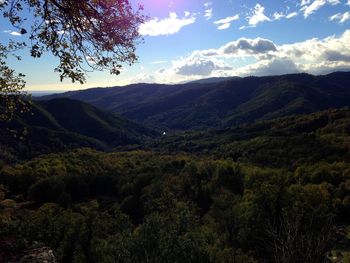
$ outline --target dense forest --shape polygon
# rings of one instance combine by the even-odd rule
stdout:
[[[33,104],[34,115],[17,115],[15,119],[1,129],[0,196],[0,262],[29,262],[30,257],[43,251],[59,262],[261,262],[350,262],[350,108],[331,109],[306,115],[295,115],[223,128],[197,131],[193,130],[161,136],[156,132],[115,115],[74,100],[61,99]],[[70,122],[54,113],[51,103],[70,104]],[[131,138],[127,144],[107,137],[119,138],[122,126],[124,138]],[[74,125],[78,119],[88,124],[94,119],[89,135],[83,123]],[[31,150],[35,146],[47,145],[44,150]],[[42,136],[43,129],[50,137]]]

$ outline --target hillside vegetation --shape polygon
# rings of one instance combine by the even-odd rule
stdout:
[[[107,150],[118,146],[134,144],[138,144],[147,139],[158,135],[155,131],[146,128],[115,114],[98,109],[88,104],[74,100],[64,98],[60,99],[54,99],[49,101],[37,102],[30,106],[31,111],[23,114],[17,114],[11,122],[4,123],[0,123],[0,146],[2,150],[0,153],[0,159],[20,159],[32,157],[44,153],[58,152],[81,147],[90,147],[102,150]]]
[[[322,160],[327,162],[342,161],[350,161],[350,108],[335,109],[319,112],[307,115],[299,115],[266,121],[261,121],[251,124],[247,124],[236,127],[218,130],[213,130],[202,132],[187,132],[161,138],[155,140],[149,145],[152,149],[168,153],[177,152],[186,152],[197,155],[204,156],[211,156],[220,159],[229,159],[240,162],[249,163],[265,167],[282,167],[293,169],[299,165],[304,164],[310,164]]]
[[[307,115],[260,122],[229,129],[181,134],[158,139],[145,145],[145,150],[108,153],[86,148],[63,153],[45,155],[14,165],[3,165],[0,175],[1,194],[0,207],[0,243],[2,247],[0,258],[3,262],[17,262],[28,249],[45,246],[53,250],[59,262],[239,262],[243,263],[252,262],[348,262],[350,258],[350,181],[349,144],[350,110],[346,108]]]
[[[64,93],[42,98],[67,97],[84,101],[103,109],[115,112],[142,124],[162,129],[177,130],[189,130],[194,129],[201,130],[209,128],[223,128],[259,120],[264,120],[296,114],[304,114],[332,108],[337,108],[350,105],[350,72],[339,72],[321,76],[314,76],[306,74],[298,74],[264,77],[235,78],[211,83],[189,83],[180,85],[136,84],[124,87],[100,88]]]

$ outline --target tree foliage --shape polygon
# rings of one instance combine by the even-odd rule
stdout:
[[[1,251],[10,256],[12,250],[18,254],[36,244],[50,247],[57,255],[59,262],[202,262],[223,263],[274,262],[278,263],[321,262],[349,262],[350,240],[350,186],[349,141],[349,109],[343,109],[241,127],[241,135],[236,129],[214,134],[210,141],[208,136],[186,137],[194,135],[183,135],[179,141],[176,136],[166,138],[164,146],[158,141],[156,151],[149,151],[102,152],[86,148],[61,153],[43,154],[33,159],[3,166],[0,170],[0,189],[6,199],[0,202],[0,244],[9,244],[8,248]],[[186,152],[177,150],[176,143],[192,143],[196,147],[203,147],[218,140],[227,150],[248,151],[238,158],[225,157],[224,151],[219,154],[215,148],[207,150],[209,154],[201,154],[188,147]],[[300,143],[296,144],[296,140],[286,140],[285,136],[292,138],[298,134],[303,134]],[[328,148],[312,142],[316,138],[328,143]],[[264,141],[265,147],[256,147],[251,142]],[[322,125],[314,125],[326,116],[328,121]],[[234,148],[227,141],[238,140]],[[173,151],[165,154],[170,145]],[[271,140],[264,140],[269,135]]]
[[[217,160],[180,155],[165,155],[147,152],[105,153],[84,148],[70,153],[45,155],[30,161],[1,169],[0,184],[5,185],[7,198],[17,199],[17,214],[9,222],[4,219],[6,212],[0,213],[0,221],[5,225],[2,231],[9,230],[1,238],[16,236],[15,245],[25,240],[26,247],[38,242],[52,248],[56,252],[60,262],[232,262],[326,262],[331,252],[339,251],[339,255],[349,250],[347,237],[342,234],[349,225],[349,178],[350,164],[344,163],[303,165],[294,171],[282,169],[272,169],[241,164],[228,160]]]
[[[24,46],[24,43],[17,43],[11,41],[8,45],[4,45],[0,43],[0,121],[11,119],[14,112],[17,108],[25,109],[25,105],[22,100],[22,94],[21,93],[25,85],[25,81],[23,79],[24,75],[20,73],[16,74],[15,70],[9,67],[6,62],[7,58],[11,55],[16,51]],[[16,59],[20,60],[20,57],[14,55]]]
[[[28,47],[32,57],[39,58],[45,52],[50,52],[59,59],[59,63],[55,70],[59,75],[61,80],[68,78],[73,82],[85,83],[87,72],[94,70],[109,70],[111,74],[119,74],[123,64],[133,64],[137,59],[135,49],[140,37],[138,30],[139,26],[146,19],[141,13],[141,5],[135,11],[128,0],[25,0],[6,0],[0,2],[0,10],[5,18],[23,35],[27,36],[28,41],[15,43],[0,43],[0,65],[1,69],[0,82],[0,95],[18,94],[24,87],[23,73],[16,75],[15,71],[7,66],[6,61],[8,54],[15,53],[20,48]],[[5,109],[12,112],[16,101],[12,98],[5,104]],[[3,115],[8,116],[6,110],[1,110]]]

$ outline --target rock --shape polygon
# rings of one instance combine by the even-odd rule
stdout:
[[[22,263],[57,263],[57,259],[56,258],[53,250],[48,247],[41,247],[43,248],[39,248],[26,251],[25,254],[19,262]]]

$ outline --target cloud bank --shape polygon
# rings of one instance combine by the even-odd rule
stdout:
[[[186,56],[173,61],[171,66],[158,71],[151,76],[143,76],[154,82],[178,82],[191,80],[200,77],[242,76],[257,75],[255,76],[271,75],[275,75],[300,72],[307,72],[313,74],[323,74],[338,70],[350,69],[350,30],[347,30],[339,36],[332,36],[322,39],[315,38],[291,44],[279,45],[270,40],[262,38],[248,39],[250,38],[241,38],[230,42],[216,49],[197,50]]]

